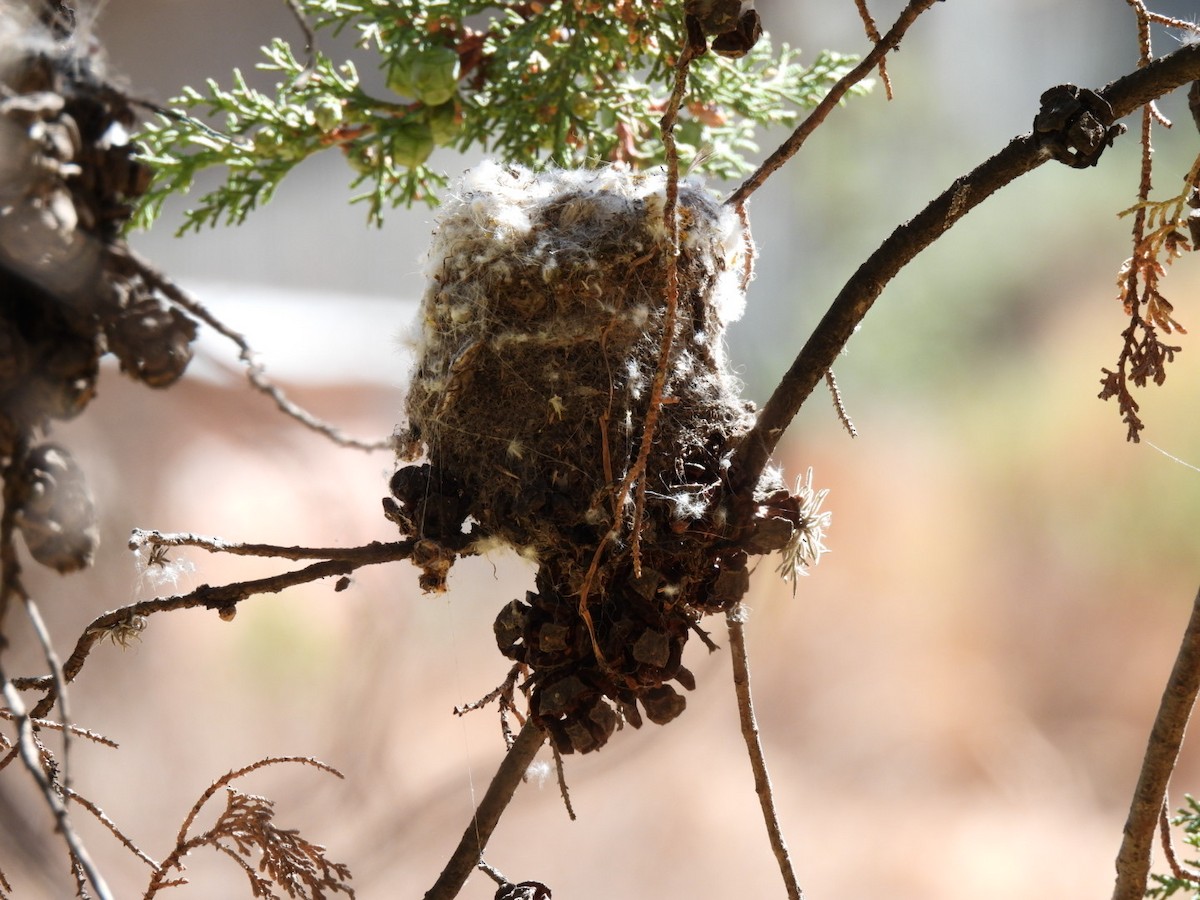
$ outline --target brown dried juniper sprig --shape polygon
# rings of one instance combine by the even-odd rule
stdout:
[[[304,900],[321,900],[331,894],[356,895],[348,883],[352,875],[346,865],[328,860],[324,847],[310,842],[294,829],[283,829],[276,826],[274,803],[269,799],[244,793],[228,786],[230,782],[253,771],[277,763],[293,762],[314,767],[343,778],[341,773],[320,761],[306,757],[278,757],[264,759],[218,778],[200,797],[187,816],[180,830],[175,848],[155,872],[145,895],[145,900],[155,897],[162,888],[187,884],[184,877],[168,878],[172,870],[183,872],[182,859],[193,850],[206,846],[225,854],[239,865],[247,876],[253,897],[277,898],[276,888],[289,897]],[[202,807],[223,787],[226,792],[226,806],[210,829],[189,838],[188,833]]]
[[[1152,132],[1155,121],[1167,128],[1171,125],[1151,98],[1142,105],[1140,136],[1141,156],[1138,202],[1119,215],[1133,215],[1133,255],[1122,265],[1117,278],[1119,297],[1130,323],[1122,333],[1123,343],[1115,369],[1102,368],[1100,400],[1116,397],[1129,442],[1138,442],[1145,427],[1129,386],[1143,387],[1150,381],[1162,386],[1166,377],[1166,366],[1182,348],[1163,343],[1158,333],[1187,332],[1172,316],[1173,306],[1160,291],[1157,283],[1165,274],[1165,266],[1196,244],[1181,229],[1191,230],[1194,220],[1183,212],[1188,205],[1195,207],[1200,169],[1199,156],[1185,179],[1182,193],[1162,201],[1150,201],[1152,180]],[[1151,22],[1196,35],[1196,24],[1150,12],[1141,0],[1127,0],[1137,19],[1140,69],[1149,66],[1153,58],[1150,34]],[[1195,87],[1189,97],[1195,114]]]
[[[1130,385],[1144,388],[1149,380],[1159,386],[1165,382],[1167,365],[1182,348],[1164,343],[1159,332],[1186,334],[1186,329],[1173,318],[1173,306],[1159,290],[1159,281],[1165,274],[1165,264],[1169,264],[1183,252],[1193,248],[1181,229],[1188,222],[1184,210],[1196,192],[1194,184],[1200,173],[1200,157],[1187,178],[1184,193],[1164,201],[1143,200],[1122,214],[1134,214],[1134,253],[1122,266],[1117,279],[1120,299],[1129,323],[1122,333],[1123,344],[1115,369],[1102,368],[1100,400],[1116,397],[1129,440],[1138,443],[1144,424],[1139,414],[1139,405],[1132,395]]]

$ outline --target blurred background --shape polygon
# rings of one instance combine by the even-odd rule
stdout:
[[[1140,393],[1146,442],[1129,445],[1115,405],[1097,400],[1101,366],[1114,366],[1125,324],[1114,286],[1132,223],[1115,215],[1136,200],[1138,151],[1131,133],[1089,171],[1046,164],[976,210],[890,284],[835,369],[860,437],[850,440],[821,390],[812,395],[777,456],[793,476],[811,465],[834,513],[828,555],[794,594],[765,565],[752,582],[748,631],[759,718],[782,821],[806,895],[819,900],[1107,897],[1125,816],[1151,722],[1200,578],[1200,473],[1153,449],[1200,466],[1200,353],[1187,335],[1164,387]],[[70,759],[73,783],[154,858],[165,856],[189,807],[215,777],[267,755],[313,755],[346,773],[344,782],[303,767],[277,767],[243,780],[241,789],[275,799],[280,826],[297,828],[352,868],[359,898],[420,897],[436,878],[503,753],[494,710],[456,719],[450,709],[489,692],[508,672],[491,635],[495,612],[532,582],[527,564],[501,556],[456,565],[447,595],[422,596],[406,563],[360,571],[342,594],[325,582],[245,602],[232,623],[200,610],[158,616],[131,647],[98,646],[69,696],[76,721],[121,743],[120,750],[74,742]],[[881,88],[839,110],[749,208],[761,256],[745,319],[731,331],[730,352],[751,398],[762,403],[844,281],[897,224],[1032,123],[1041,91],[1062,81],[1097,87],[1136,67],[1135,17],[1122,0],[1012,0],[935,5],[888,61],[897,99],[886,103]],[[206,336],[204,355],[172,390],[154,393],[107,370],[88,413],[55,431],[85,467],[105,518],[98,566],[68,578],[29,569],[29,582],[64,656],[94,616],[147,595],[125,543],[132,527],[191,531],[236,540],[326,546],[396,538],[380,511],[392,460],[334,446],[282,416],[238,374],[234,347]],[[360,437],[385,437],[399,420],[408,363],[399,341],[423,289],[418,263],[436,214],[396,209],[377,230],[346,199],[350,173],[336,153],[309,162],[243,227],[172,238],[184,200],[134,245],[252,343],[271,374],[304,406]],[[577,822],[568,821],[553,778],[521,788],[486,857],[513,880],[539,879],[562,898],[783,897],[740,736],[722,623],[710,621],[720,652],[689,647],[698,684],[681,719],[620,734],[598,755],[566,759]],[[137,94],[164,102],[184,85],[254,66],[258,46],[277,35],[303,40],[282,1],[107,0],[94,23],[112,70]],[[0,781],[0,863],[21,898],[61,898],[73,892],[45,806],[15,769]],[[852,3],[758,1],[769,33],[803,49],[862,53],[867,43]],[[1199,144],[1181,93],[1161,104],[1177,127],[1156,132],[1156,188],[1173,195]],[[119,897],[140,895],[148,871],[82,812],[76,823]],[[180,589],[276,573],[289,564],[188,553]],[[203,851],[189,859],[185,897],[248,896],[230,862]],[[1181,258],[1164,284],[1180,322],[1196,328],[1200,260]],[[40,673],[45,663],[15,616],[10,671]],[[1172,799],[1200,789],[1200,751],[1185,745]],[[895,19],[901,0],[872,0],[881,31]],[[474,162],[440,150],[432,161],[454,175]],[[1157,12],[1194,18],[1196,2],[1155,2]],[[476,875],[461,896],[490,899],[495,886]],[[1172,50],[1176,38],[1156,30],[1155,52]]]

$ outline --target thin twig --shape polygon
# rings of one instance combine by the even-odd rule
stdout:
[[[507,752],[456,848],[437,880],[425,896],[425,900],[452,900],[457,897],[467,879],[482,858],[484,849],[528,768],[545,740],[545,732],[531,720],[525,723],[511,749]]]
[[[938,0],[911,0],[901,12],[895,24],[849,72],[835,83],[829,92],[792,133],[730,196],[725,202],[730,205],[741,206],[768,178],[791,158],[838,104],[853,86],[868,76],[900,42],[907,30],[919,16]]]
[[[68,730],[75,736],[115,749],[119,749],[119,744],[113,740],[90,730],[74,724],[64,725],[59,721],[47,719],[35,718],[31,720],[35,728],[55,731]],[[0,709],[0,719],[15,721],[15,717],[8,709]],[[18,683],[23,679],[12,679],[14,686],[19,690],[27,689]]]
[[[1173,875],[1178,879],[1200,885],[1200,877],[1195,873],[1186,870],[1180,865],[1173,846],[1171,837],[1169,813],[1169,799],[1165,794],[1159,818],[1159,825],[1160,839],[1165,858]]]
[[[859,434],[847,410],[836,379],[832,369],[828,369],[825,374],[825,380],[830,392],[838,418],[841,423],[851,438],[856,438]]]
[[[123,247],[120,252],[110,251],[110,255],[128,265],[130,273],[139,275],[146,284],[160,293],[169,301],[211,327],[218,333],[235,344],[239,350],[239,357],[246,367],[246,377],[254,388],[272,399],[280,411],[312,430],[324,435],[341,446],[370,451],[389,449],[392,445],[390,438],[370,441],[349,437],[336,427],[319,419],[289,399],[284,392],[267,377],[264,368],[244,336],[223,323],[167,276],[131,249]]]
[[[383,542],[375,541],[359,547],[338,547],[314,548],[256,543],[231,542],[223,539],[184,532],[176,533],[166,533],[155,530],[133,529],[128,542],[129,549],[135,550],[144,545],[167,547],[192,546],[213,553],[298,560],[315,559],[349,562],[367,561],[371,562],[388,561],[393,553],[401,552],[407,542]]]
[[[315,35],[305,16],[297,0],[285,0],[298,26],[301,30],[305,40],[306,63],[303,71],[296,79],[294,83],[301,84],[307,80],[316,67],[316,42]]]
[[[878,44],[881,39],[876,23],[867,6],[866,0],[855,0],[856,7],[863,22],[867,37],[874,43]],[[885,90],[886,99],[890,101],[894,99],[893,91],[886,65],[886,56],[880,59],[878,67],[879,74]]]
[[[512,883],[496,868],[485,861],[481,856],[476,865],[477,868],[493,880],[499,886],[503,888]]]
[[[408,559],[412,554],[413,540],[386,544],[376,542],[362,547],[345,549],[338,552],[338,558],[325,559],[300,569],[258,579],[219,586],[202,585],[189,593],[141,601],[103,614],[95,619],[85,628],[72,653],[63,666],[63,677],[68,684],[78,675],[93,647],[111,630],[136,618],[179,609],[202,607],[224,612],[234,609],[238,603],[254,595],[279,592],[291,587],[329,577],[347,575],[362,566]],[[37,688],[48,691],[34,708],[32,715],[40,718],[53,708],[58,693],[51,678],[36,679],[18,679],[21,689]],[[0,767],[7,763],[6,759],[0,762]]]
[[[112,900],[113,896],[104,878],[94,864],[72,824],[69,813],[56,785],[52,783],[43,769],[33,735],[32,715],[27,714],[21,696],[0,666],[0,691],[16,720],[18,736],[16,749],[24,765],[39,787],[56,821],[56,830],[63,836],[73,861],[95,891],[99,900]]]
[[[565,774],[565,768],[562,756],[557,747],[551,741],[551,749],[560,793],[570,820],[575,821],[577,817],[572,804]]]
[[[614,501],[614,525],[599,541],[580,588],[578,610],[589,636],[597,662],[602,666],[608,665],[597,641],[588,602],[592,592],[594,578],[608,544],[618,533],[626,499],[636,484],[631,551],[635,576],[640,577],[640,536],[645,498],[645,481],[643,477],[653,445],[654,434],[663,403],[663,392],[673,347],[678,301],[678,224],[676,212],[678,197],[678,155],[674,137],[674,127],[686,88],[688,68],[693,55],[690,46],[686,46],[675,67],[675,83],[660,125],[667,158],[667,177],[663,215],[668,237],[665,305],[658,363],[651,387],[638,455],[619,486]]]
[[[729,479],[734,495],[745,500],[753,490],[771,454],[790,422],[834,361],[887,284],[922,251],[989,196],[1050,159],[1031,134],[1015,137],[1006,147],[966,175],[960,177],[912,219],[896,229],[847,281],[760,413],[753,429],[739,442],[732,463]],[[1187,45],[1109,84],[1098,92],[1112,107],[1115,119],[1122,118],[1144,104],[1200,77],[1200,44]]]
[[[60,786],[66,797],[71,797],[71,785],[69,759],[71,743],[69,700],[60,660],[54,648],[50,634],[36,604],[23,586],[18,584],[22,597],[27,615],[36,635],[49,669],[51,678],[59,697],[59,721],[61,725],[62,747],[59,775]]]
[[[159,870],[159,864],[129,839],[107,815],[97,806],[74,790],[67,789],[67,795],[76,803],[91,813],[102,824],[132,853],[144,862],[153,870]]]
[[[1173,668],[1164,691],[1150,735],[1132,801],[1116,863],[1117,876],[1112,900],[1141,900],[1145,893],[1151,864],[1151,851],[1169,780],[1177,760],[1185,729],[1200,686],[1200,592],[1198,590]]]
[[[506,748],[511,748],[515,738],[508,720],[508,712],[512,713],[523,726],[525,719],[515,704],[514,693],[517,679],[527,669],[524,663],[515,663],[504,681],[490,692],[479,699],[453,708],[453,713],[457,716],[461,716],[484,707],[493,701],[497,701],[501,729]]]
[[[677,210],[678,198],[679,159],[674,133],[678,112],[686,92],[688,68],[693,55],[685,48],[675,69],[675,83],[665,112],[660,123],[667,165],[663,220],[667,235],[666,281],[665,304],[657,367],[653,379],[637,458],[622,487],[622,495],[628,492],[628,484],[635,483],[635,498],[632,528],[632,557],[634,577],[641,577],[641,534],[646,492],[645,472],[653,446],[657,422],[664,404],[664,390],[674,347],[679,288],[678,258],[680,250]],[[623,504],[623,496],[618,499],[618,510]]]
[[[749,665],[744,633],[745,608],[740,603],[728,612],[726,617],[729,631],[734,684],[738,702],[740,724],[754,776],[755,790],[759,800],[772,849],[774,854],[790,900],[799,900],[803,897],[779,823],[773,794],[751,696]]]
[[[1170,28],[1174,28],[1195,35],[1200,29],[1196,23],[1150,11],[1142,0],[1125,0],[1133,10],[1137,21],[1139,52],[1139,67],[1149,64],[1153,57],[1151,38],[1150,24],[1155,23]],[[1170,128],[1172,124],[1159,109],[1156,102],[1152,100],[1146,104],[1146,112],[1148,116],[1165,127]],[[1143,140],[1146,147],[1149,142],[1149,131],[1145,130]]]

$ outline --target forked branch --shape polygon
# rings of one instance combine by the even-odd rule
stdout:
[[[938,0],[911,0],[904,9],[893,26],[862,59],[859,63],[840,79],[786,140],[730,196],[726,202],[735,206],[742,206],[749,196],[792,157],[854,85],[862,81],[877,67],[881,66],[887,54],[898,46],[907,31],[919,15],[931,7]]]
[[[837,296],[761,411],[753,429],[741,441],[734,456],[729,482],[735,495],[745,498],[757,483],[769,457],[797,412],[827,371],[887,284],[911,261],[986,198],[1051,158],[1037,137],[1027,134],[1014,138],[1004,149],[953,183],[911,220],[897,228],[856,271]],[[1097,92],[1111,106],[1114,119],[1119,119],[1176,88],[1200,78],[1200,44],[1189,44],[1119,79]]]
[[[105,613],[93,620],[79,638],[73,651],[62,667],[63,678],[68,684],[78,675],[94,646],[105,638],[141,619],[160,612],[201,607],[215,610],[223,616],[233,615],[239,602],[258,594],[277,593],[287,588],[333,576],[346,576],[362,566],[407,559],[411,556],[414,544],[411,539],[392,543],[374,542],[363,547],[316,550],[305,548],[271,548],[267,545],[252,545],[259,549],[278,549],[279,553],[257,553],[253,555],[276,555],[291,558],[312,558],[316,556],[330,556],[300,569],[262,578],[215,587],[205,584],[186,594],[146,600]],[[47,691],[31,712],[33,718],[44,717],[54,706],[59,693],[52,678],[13,679],[13,684],[22,690],[37,689]],[[302,554],[298,557],[289,556],[290,551]],[[225,549],[244,545],[227,545]],[[203,545],[198,541],[188,541],[198,545]]]

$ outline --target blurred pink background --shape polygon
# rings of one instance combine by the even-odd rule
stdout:
[[[1141,752],[1199,580],[1200,474],[1141,444],[1127,444],[1115,405],[1098,401],[1100,367],[1114,365],[1124,324],[1113,284],[1131,224],[1114,216],[1136,196],[1136,142],[1127,135],[1093,171],[1046,165],[974,213],[888,288],[835,370],[861,437],[851,441],[819,392],[799,417],[778,459],[793,476],[811,465],[834,513],[828,555],[793,596],[765,562],[753,581],[748,629],[756,702],[783,825],[807,896],[819,900],[1106,897]],[[420,897],[435,880],[500,759],[503,744],[492,709],[456,719],[450,709],[490,691],[507,673],[490,631],[496,610],[529,586],[533,570],[511,556],[456,565],[447,595],[422,596],[408,564],[361,570],[345,593],[324,582],[244,602],[232,623],[198,610],[153,617],[138,644],[97,648],[69,695],[75,720],[121,743],[119,750],[73,742],[73,783],[154,858],[165,856],[190,805],[216,776],[267,755],[313,755],[346,773],[344,782],[301,766],[276,766],[239,784],[276,800],[279,825],[298,828],[352,868],[359,898]],[[889,63],[898,98],[889,106],[879,91],[840,110],[750,209],[761,256],[747,317],[731,335],[731,355],[760,402],[843,281],[882,238],[952,180],[1029,127],[1042,89],[1065,80],[1097,87],[1136,65],[1133,16],[1124,2],[937,4]],[[312,547],[395,539],[380,511],[392,460],[336,447],[282,417],[234,372],[234,351],[214,339],[186,382],[156,394],[108,370],[86,415],[55,432],[84,465],[105,517],[97,568],[69,578],[28,569],[29,581],[64,655],[94,616],[146,595],[124,543],[134,526]],[[244,227],[173,240],[170,221],[135,243],[250,341],[297,401],[360,437],[386,436],[399,419],[407,362],[397,343],[423,287],[417,269],[434,214],[395,210],[381,231],[344,202],[349,174],[334,156],[311,163]],[[600,754],[566,760],[577,822],[568,822],[553,776],[521,788],[486,857],[513,880],[542,880],[561,898],[783,897],[740,738],[722,623],[709,621],[721,652],[689,647],[698,686],[677,722],[620,733]],[[256,47],[277,33],[299,40],[284,4],[109,0],[97,22],[113,66],[141,93],[163,100],[185,84],[254,64]],[[0,863],[21,898],[60,898],[72,892],[47,810],[15,768],[0,780]],[[1139,393],[1149,442],[1200,465],[1200,351],[1183,335],[1165,387]],[[861,53],[865,44],[852,4],[759,2],[768,30],[811,53],[824,46]],[[118,896],[139,896],[148,872],[81,811],[75,820]],[[1162,104],[1180,126],[1158,134],[1157,186],[1173,193],[1197,146],[1182,96]],[[270,574],[293,566],[191,552],[181,589]],[[204,851],[189,858],[187,898],[249,895],[229,861]],[[1185,256],[1164,283],[1181,322],[1199,329],[1200,262]],[[9,670],[39,674],[45,665],[15,616]],[[1186,744],[1172,799],[1199,788],[1200,754]],[[461,896],[490,899],[495,886],[477,874]],[[903,4],[871,3],[882,28]],[[455,174],[471,162],[446,153],[433,161]]]

